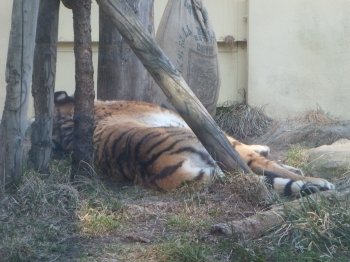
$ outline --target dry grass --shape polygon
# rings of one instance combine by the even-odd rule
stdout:
[[[200,237],[209,231],[211,224],[240,219],[260,211],[271,199],[264,185],[251,178],[237,174],[229,175],[225,181],[216,180],[198,188],[188,185],[168,193],[157,192],[128,184],[117,184],[109,182],[102,182],[97,178],[78,178],[73,184],[69,182],[70,170],[68,165],[62,162],[53,166],[52,175],[40,175],[31,171],[26,172],[23,178],[23,182],[15,194],[5,194],[0,200],[0,214],[1,226],[0,255],[4,261],[72,261],[76,260],[87,261],[101,260],[116,255],[120,261],[159,261],[170,255],[163,250],[173,238],[175,243],[183,243],[187,238],[192,244],[188,248],[198,245],[200,250],[204,248],[201,243],[196,243]],[[129,260],[133,255],[136,260]]]
[[[305,147],[316,147],[325,144],[330,144],[343,137],[350,138],[349,133],[339,133],[337,129],[332,130],[330,127],[342,124],[342,122],[326,113],[320,108],[313,110],[309,110],[291,119],[284,119],[274,120],[265,115],[264,108],[254,108],[244,103],[234,102],[226,102],[217,108],[216,123],[226,132],[237,139],[257,144],[265,144],[277,150],[288,150],[290,145],[295,144],[299,144]]]
[[[53,174],[44,176],[31,172],[25,174],[23,183],[14,194],[6,194],[1,198],[0,223],[0,255],[3,261],[107,261],[114,259],[121,261],[291,261],[287,258],[296,258],[323,256],[329,258],[341,258],[348,254],[347,241],[349,233],[347,227],[350,222],[349,203],[342,200],[333,200],[320,206],[311,206],[299,213],[286,210],[286,220],[262,238],[257,240],[249,240],[237,235],[230,238],[208,234],[212,224],[224,223],[245,218],[268,207],[266,203],[274,201],[275,197],[253,176],[234,174],[228,175],[224,181],[215,180],[199,188],[195,188],[189,185],[167,193],[158,192],[126,184],[103,182],[96,178],[80,178],[72,185],[69,181],[70,171],[68,165],[54,165]],[[331,243],[326,243],[327,237],[333,239]]]
[[[1,238],[0,245],[0,257],[5,261],[31,261],[35,259],[44,259],[46,255],[57,247],[50,242],[58,242],[60,238],[66,236],[72,230],[74,231],[75,210],[79,207],[79,192],[72,186],[67,183],[69,176],[45,176],[29,171],[24,175],[22,184],[14,194],[6,194],[1,197],[0,202],[0,218],[1,222],[0,231]],[[52,174],[59,174],[61,170],[55,170]],[[66,221],[70,221],[70,226],[66,226]],[[37,247],[42,252],[36,252]]]
[[[340,121],[335,118],[334,118],[325,112],[320,108],[318,108],[314,110],[308,110],[298,116],[294,118],[293,119],[294,122],[301,124],[309,124],[311,123],[320,126],[324,126],[339,123]]]
[[[299,210],[289,209],[285,209],[285,221],[270,230],[266,235],[257,241],[261,248],[265,249],[270,249],[270,253],[266,253],[265,257],[274,261],[349,261],[350,253],[349,245],[350,243],[350,216],[349,207],[350,203],[348,197],[341,198],[324,197],[320,196],[317,202],[308,197],[304,198],[304,200],[301,204],[303,208]]]
[[[230,135],[238,139],[253,138],[264,134],[272,123],[272,119],[266,116],[263,112],[264,108],[257,108],[251,107],[246,104],[237,102],[227,102],[217,107],[217,114],[215,119],[218,125],[226,132]]]

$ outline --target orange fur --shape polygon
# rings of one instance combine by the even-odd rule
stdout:
[[[117,101],[113,102],[95,102],[94,129],[94,156],[97,163],[103,172],[119,180],[129,180],[141,185],[157,189],[172,189],[180,186],[183,182],[202,181],[209,178],[213,172],[215,167],[214,161],[182,118],[174,112],[149,103],[130,101]],[[322,179],[301,176],[295,173],[292,167],[287,168],[265,158],[269,151],[269,147],[258,145],[246,145],[229,136],[226,136],[254,173],[261,174],[272,172],[268,181],[276,188],[283,188],[284,184],[288,195],[291,187],[294,194],[301,191],[292,186],[292,182],[303,181],[298,183],[303,186],[311,185],[325,190],[335,188],[332,184]],[[70,97],[64,92],[55,92],[55,103],[53,133],[53,143],[55,148],[67,152],[71,152],[73,148],[73,129],[74,99]],[[278,185],[273,183],[274,178],[283,178]]]

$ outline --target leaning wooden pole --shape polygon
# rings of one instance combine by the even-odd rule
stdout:
[[[151,102],[155,102],[155,92],[152,90],[155,88],[154,81],[140,61],[125,41],[117,29],[100,6],[99,23],[99,41],[97,79],[97,99],[105,101],[108,100],[133,100]],[[154,0],[124,0],[133,10],[136,15],[148,32],[154,35]]]
[[[106,13],[138,57],[168,98],[191,128],[208,151],[218,163],[221,169],[230,172],[238,169],[237,163],[246,172],[252,172],[243,160],[231,145],[221,130],[201,103],[196,97],[185,81],[169,60],[153,38],[144,28],[128,5],[122,0],[95,0]]]

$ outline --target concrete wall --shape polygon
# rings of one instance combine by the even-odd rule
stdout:
[[[346,0],[249,0],[248,39],[248,70],[249,74],[248,81],[248,103],[257,106],[267,105],[266,110],[272,117],[280,117],[293,116],[307,109],[314,109],[319,106],[325,111],[339,118],[350,119],[350,1]]]
[[[224,43],[219,42],[219,51],[220,69],[222,80],[221,89],[218,101],[223,102],[229,100],[241,100],[240,89],[247,88],[248,77],[247,74],[247,46],[245,40],[234,45],[232,49],[228,48]],[[247,9],[246,0],[202,0],[207,8],[212,21],[218,39],[228,35],[232,35],[237,39],[246,40],[246,21]],[[73,40],[72,11],[65,8],[61,3],[59,27],[59,38],[57,64],[56,90],[65,90],[69,93],[73,93],[75,84]],[[5,97],[5,70],[9,35],[11,20],[12,1],[0,1],[0,15],[2,19],[0,26],[0,43],[3,48],[0,51],[0,83],[4,86],[0,90],[0,114],[3,108]],[[93,52],[93,61],[95,69],[94,79],[96,87],[97,79],[98,43],[98,6],[95,1],[92,1],[92,30]],[[157,28],[167,1],[168,0],[155,0],[155,26]],[[30,104],[29,112],[29,119],[33,114],[32,104]]]
[[[218,42],[219,50],[220,68],[222,83],[219,98],[219,102],[230,100],[242,100],[241,91],[249,85],[248,96],[248,103],[253,106],[266,106],[267,113],[273,117],[282,117],[293,116],[307,109],[313,109],[319,107],[333,115],[345,119],[350,119],[350,60],[350,1],[346,0],[246,0],[203,0],[209,12],[218,40],[227,35],[231,35],[241,41],[235,44],[231,50],[223,42]],[[71,11],[61,6],[60,15],[59,44],[57,63],[57,73],[56,90],[66,90],[72,94],[74,90],[74,63],[72,17]],[[7,51],[11,20],[12,1],[0,1],[0,15],[2,19],[0,26],[0,82],[2,86],[0,90],[0,114],[3,108],[6,93],[5,84],[5,74]],[[93,1],[92,21],[93,61],[96,69],[98,53],[98,5]],[[167,0],[155,0],[155,25],[158,25]],[[248,21],[249,31],[247,35],[247,21],[246,16],[249,9]],[[248,57],[245,39],[248,38]],[[30,110],[29,117],[34,113]],[[95,72],[95,84],[97,75]]]

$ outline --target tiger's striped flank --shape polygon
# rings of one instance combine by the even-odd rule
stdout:
[[[124,101],[104,102],[96,101],[95,105],[94,134],[94,154],[95,160],[102,172],[118,180],[127,180],[132,181],[136,184],[160,190],[161,189],[171,190],[178,187],[187,182],[201,182],[211,178],[216,166],[215,162],[182,118],[177,114],[171,111],[149,103],[133,101]],[[254,173],[260,175],[278,193],[282,195],[297,195],[301,193],[309,194],[319,190],[327,190],[334,189],[334,185],[321,178],[305,177],[301,171],[295,168],[278,164],[266,158],[269,152],[269,147],[258,145],[246,145],[227,135],[228,139]],[[68,96],[65,91],[55,92],[55,102],[53,132],[53,149],[69,153],[73,150],[73,139],[74,125],[73,119],[74,113],[74,98]]]

